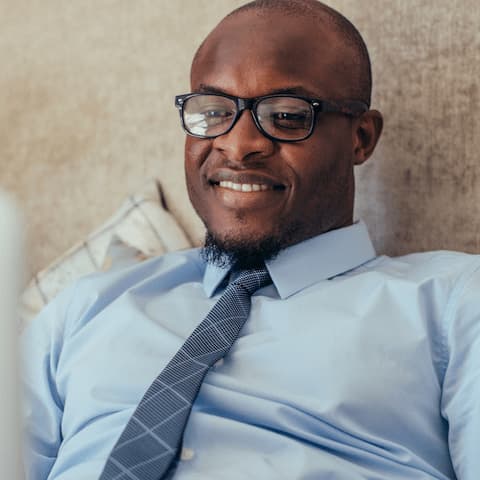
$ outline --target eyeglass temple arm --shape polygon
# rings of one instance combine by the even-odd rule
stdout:
[[[360,101],[342,101],[338,102],[316,102],[314,105],[315,108],[319,108],[321,112],[334,112],[346,114],[346,115],[359,116],[369,110],[369,106],[365,103]]]

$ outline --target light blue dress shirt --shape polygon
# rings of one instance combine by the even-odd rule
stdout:
[[[227,357],[212,368],[202,386],[185,431],[181,460],[174,478],[180,480],[316,480],[339,479],[355,480],[480,479],[480,256],[448,252],[416,254],[398,258],[376,257],[364,224],[358,223],[291,246],[267,265],[274,284],[258,291],[253,297],[251,315]],[[226,271],[203,264],[196,249],[160,257],[124,270],[87,277],[65,291],[41,313],[24,336],[27,434],[26,475],[28,480],[93,480],[98,478],[111,449],[147,388],[222,293]]]

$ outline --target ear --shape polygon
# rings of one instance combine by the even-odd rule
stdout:
[[[369,110],[363,114],[354,122],[353,139],[353,144],[354,164],[359,165],[365,162],[372,154],[380,137],[383,127],[383,118],[380,112],[376,110]]]

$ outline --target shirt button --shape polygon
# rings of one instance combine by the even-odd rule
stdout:
[[[221,367],[224,363],[224,359],[223,358],[219,359],[216,363],[215,361],[214,366],[216,368]]]
[[[192,449],[186,448],[182,448],[180,459],[183,461],[187,461],[192,460],[194,456],[194,452]]]

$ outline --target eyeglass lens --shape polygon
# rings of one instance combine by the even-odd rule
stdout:
[[[283,96],[262,99],[255,105],[254,110],[258,123],[265,133],[279,140],[296,140],[305,138],[311,131],[313,119],[313,109],[307,101],[299,98]],[[237,105],[233,99],[217,95],[204,94],[191,97],[186,101],[183,107],[183,118],[185,127],[190,134],[206,137],[214,137],[224,134],[229,130],[236,118],[237,112]]]

